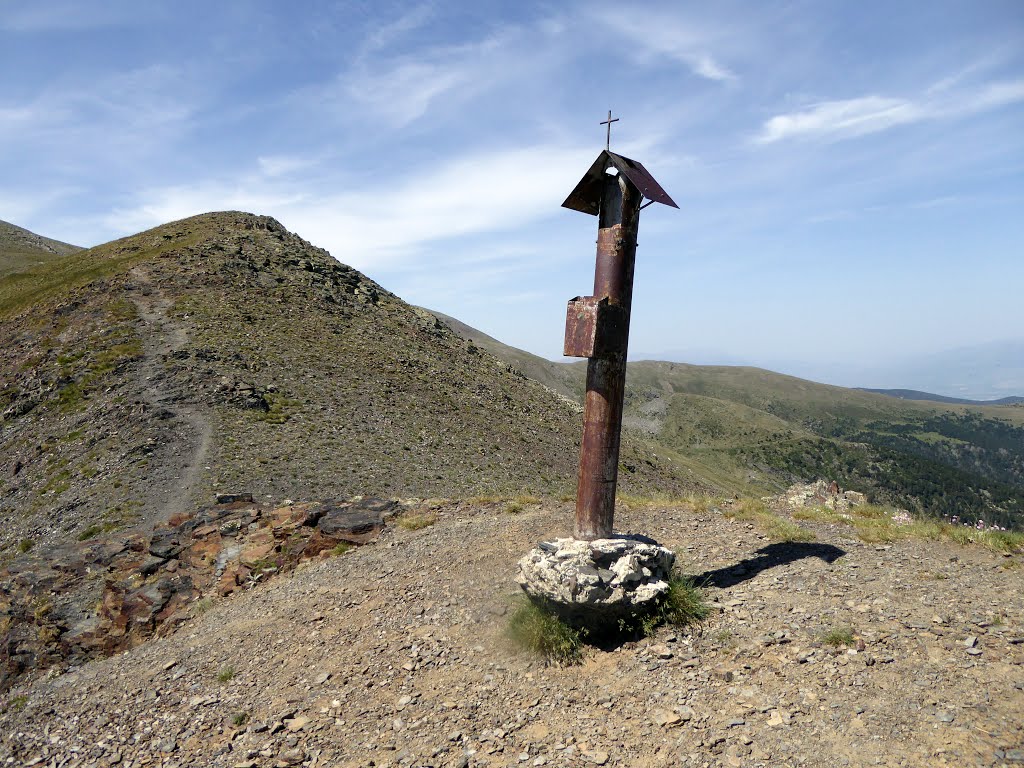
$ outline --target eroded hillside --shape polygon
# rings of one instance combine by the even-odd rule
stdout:
[[[413,307],[267,217],[220,212],[187,219],[21,271],[0,281],[0,476],[0,547],[8,551],[68,537],[85,538],[192,509],[217,491],[246,491],[261,497],[306,499],[371,494],[381,496],[453,496],[502,492],[555,494],[570,492],[574,484],[580,416],[576,404],[516,372],[423,311]],[[624,445],[622,483],[626,491],[679,490],[693,483],[678,479],[676,467],[638,440]]]

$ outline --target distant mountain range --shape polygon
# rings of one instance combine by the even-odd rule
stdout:
[[[945,403],[969,405],[1012,405],[1024,403],[1024,397],[1017,396],[1004,397],[996,400],[974,400],[950,397],[909,389],[886,389],[858,388],[862,391],[875,393],[906,400],[928,401]]]
[[[712,366],[642,360],[628,363],[625,427],[656,441],[670,458],[702,481],[727,490],[749,493],[776,492],[792,482],[823,478],[866,493],[875,499],[930,515],[947,515],[1024,528],[1024,408],[1011,404],[949,402],[939,396],[908,398],[817,383],[749,366]],[[460,322],[438,315],[460,334],[527,375],[568,396],[580,400],[584,389],[586,362],[556,363],[508,346]]]
[[[651,359],[704,364],[759,367],[786,372],[790,375],[839,386],[869,388],[873,391],[884,389],[901,389],[930,393],[957,401],[991,402],[1010,397],[1024,396],[1024,337],[953,348],[927,354],[909,354],[893,363],[874,363],[851,359],[836,361],[770,358],[756,359],[733,356],[707,349],[672,350],[657,354],[642,353],[634,355],[633,359]]]

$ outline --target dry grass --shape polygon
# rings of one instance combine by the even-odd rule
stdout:
[[[401,516],[397,520],[397,524],[405,530],[413,531],[425,528],[435,524],[438,519],[436,514],[432,513],[414,513]]]
[[[899,523],[893,518],[897,510],[877,505],[859,505],[842,512],[823,507],[813,507],[796,510],[793,514],[794,519],[823,523],[851,526],[859,539],[867,543],[891,543],[906,539],[928,540],[933,541],[946,540],[962,546],[979,545],[996,552],[1012,554],[1024,551],[1024,533],[1012,531],[980,530],[966,526],[958,526],[935,520],[915,520],[909,523]]]
[[[749,498],[742,498],[722,510],[723,515],[729,519],[754,522],[773,542],[806,542],[815,540],[814,534],[793,522],[782,517],[772,512],[762,500]]]

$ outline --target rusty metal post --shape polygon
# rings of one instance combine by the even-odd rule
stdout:
[[[594,354],[589,357],[574,536],[584,541],[612,536],[626,370],[626,361],[639,211],[643,195],[624,174],[613,175],[606,175],[602,192],[596,255],[594,296],[598,301],[606,300],[609,308],[615,310],[616,322],[597,322],[594,331]]]
[[[654,202],[677,208],[676,203],[640,163],[605,149],[565,200],[563,207],[599,217],[594,296],[578,296],[568,301],[564,349],[565,356],[589,358],[574,532],[575,539],[590,540],[612,536],[626,370],[626,362],[639,212]],[[610,111],[606,123],[609,130],[613,121]]]

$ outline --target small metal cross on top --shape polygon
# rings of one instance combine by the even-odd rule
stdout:
[[[601,125],[607,125],[606,146],[606,150],[610,150],[610,137],[611,123],[619,121],[619,118],[612,118],[612,113],[610,109],[608,112],[608,119],[605,121],[601,121]]]

